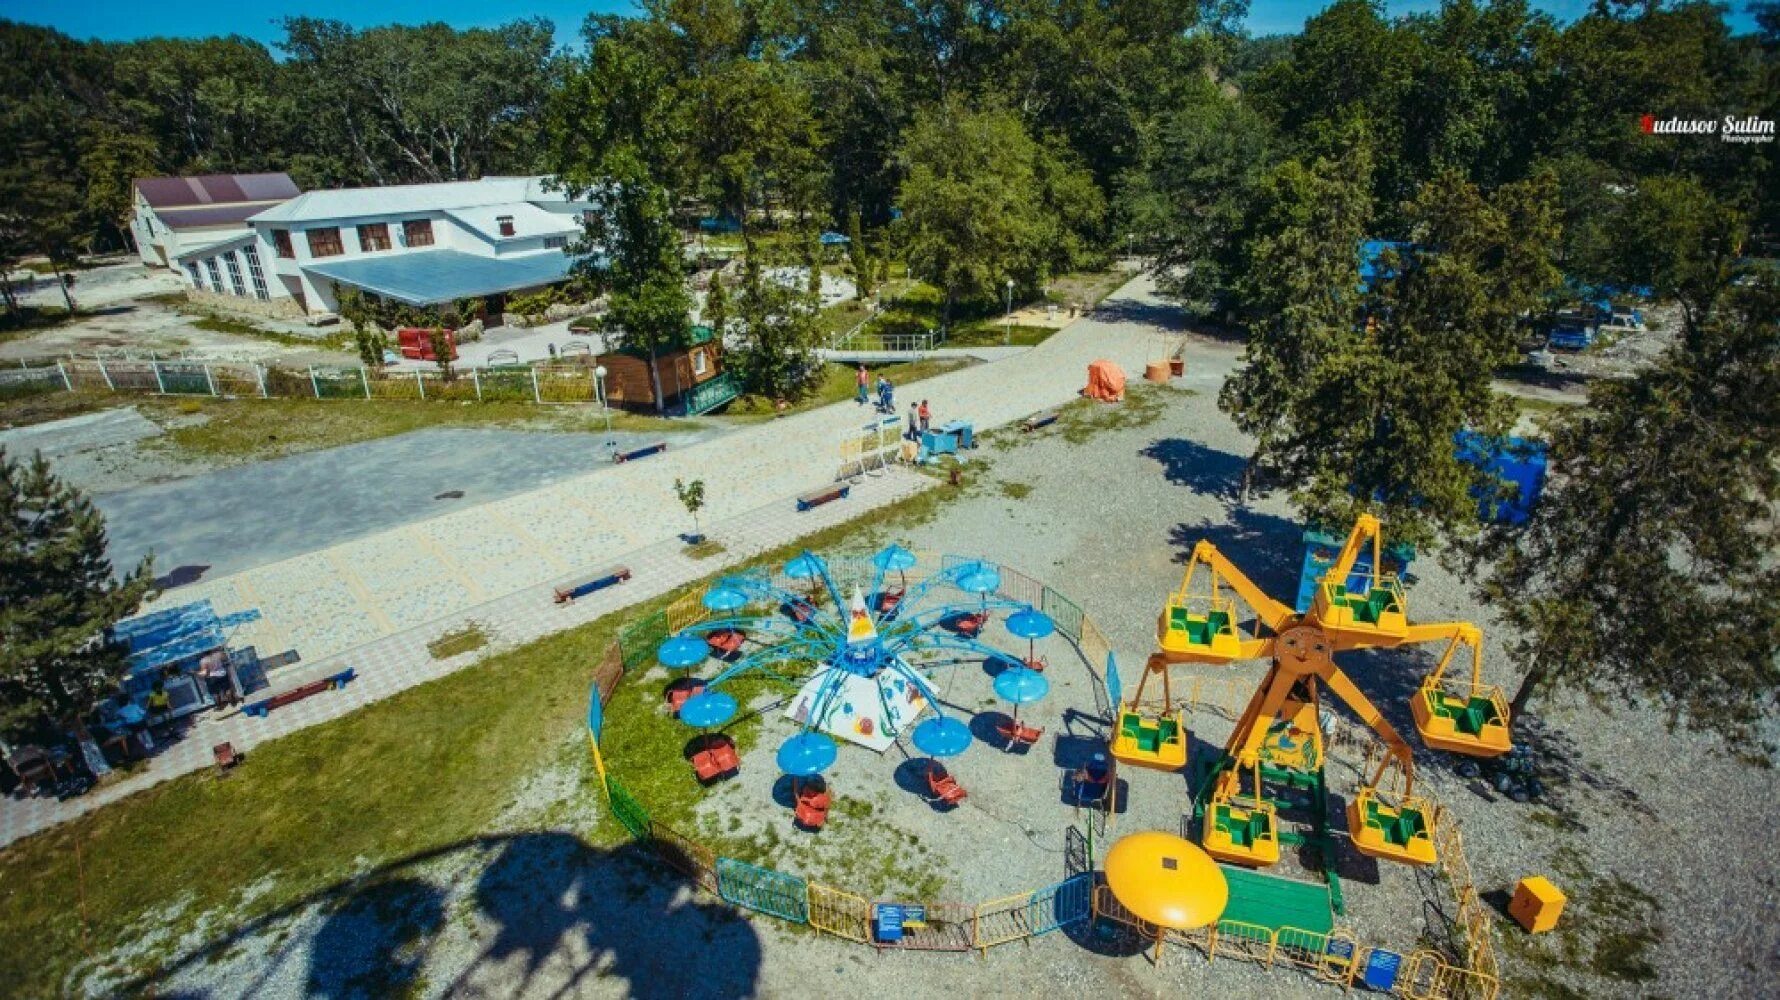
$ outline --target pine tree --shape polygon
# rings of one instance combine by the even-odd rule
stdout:
[[[0,734],[16,740],[84,715],[114,690],[125,673],[127,649],[106,639],[106,629],[135,612],[151,589],[151,561],[146,558],[119,582],[107,557],[104,518],[85,495],[57,479],[39,453],[27,463],[15,462],[0,449]]]
[[[728,298],[719,271],[713,273],[707,294],[702,317],[705,325],[709,327],[720,342],[725,330],[729,316]]]
[[[875,288],[873,265],[862,237],[860,214],[857,210],[852,210],[848,219],[849,256],[858,298],[862,300],[870,298]]]
[[[1665,707],[1673,721],[1743,741],[1780,702],[1780,522],[1780,286],[1772,280],[1722,295],[1685,322],[1682,337],[1650,366],[1629,379],[1591,382],[1588,404],[1557,414],[1548,424],[1552,477],[1525,525],[1493,525],[1470,550],[1474,570],[1486,567],[1478,594],[1497,608],[1508,626],[1510,654],[1525,672],[1511,706],[1516,715],[1541,691],[1564,690],[1614,698],[1642,698]]]

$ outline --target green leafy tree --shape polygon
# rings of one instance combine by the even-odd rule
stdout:
[[[709,326],[720,341],[728,326],[730,306],[727,293],[719,271],[712,274],[702,313],[704,325]]]
[[[702,479],[694,479],[689,484],[676,477],[674,488],[676,495],[694,521],[694,538],[702,538],[698,515],[705,505],[705,485]]]
[[[451,338],[442,326],[433,326],[428,333],[429,346],[442,377],[448,382],[454,380],[455,376],[453,365]]]
[[[863,239],[859,212],[855,210],[848,213],[848,249],[849,263],[858,296],[862,300],[870,298],[875,289],[875,277],[873,264]]]
[[[589,28],[592,47],[586,62],[576,67],[550,105],[550,165],[567,190],[597,199],[602,207],[588,223],[588,242],[604,249],[606,260],[601,280],[610,294],[608,317],[616,347],[648,356],[657,409],[664,408],[658,365],[659,352],[685,341],[692,301],[685,287],[679,237],[673,222],[672,196],[657,172],[672,161],[673,137],[671,112],[664,104],[663,68],[646,50],[623,37],[624,28],[595,18]]]
[[[1091,195],[1084,170],[1046,155],[1015,115],[1005,111],[971,111],[953,103],[916,117],[899,154],[907,174],[898,196],[904,213],[903,234],[911,270],[942,289],[942,325],[949,326],[960,298],[992,299],[1009,277],[1028,289],[1039,288],[1055,264],[1067,266],[1087,227],[1101,224],[1105,204]]]
[[[1291,159],[1276,167],[1260,186],[1261,201],[1266,206],[1245,249],[1248,275],[1245,297],[1259,316],[1251,326],[1240,368],[1227,379],[1219,395],[1219,406],[1256,444],[1244,470],[1242,494],[1248,497],[1258,472],[1279,467],[1305,434],[1297,413],[1302,397],[1316,391],[1315,374],[1336,375],[1338,360],[1352,358],[1361,340],[1356,330],[1358,270],[1355,248],[1367,229],[1370,209],[1370,160],[1365,146],[1356,144],[1341,161],[1319,160],[1307,166]]]
[[[146,558],[119,581],[107,556],[104,518],[86,496],[55,477],[40,454],[23,464],[0,452],[0,735],[15,741],[81,717],[115,689],[125,672],[127,649],[106,639],[106,630],[137,610],[152,589],[151,562]]]
[[[1321,356],[1290,405],[1287,434],[1273,453],[1281,476],[1309,521],[1325,525],[1345,525],[1363,510],[1379,515],[1395,538],[1416,545],[1468,536],[1478,528],[1478,507],[1471,490],[1481,485],[1481,472],[1455,455],[1454,436],[1467,429],[1495,438],[1506,433],[1516,412],[1510,401],[1493,390],[1494,372],[1517,359],[1521,317],[1537,306],[1559,283],[1549,255],[1558,242],[1555,180],[1547,175],[1503,187],[1488,198],[1453,170],[1434,178],[1402,212],[1411,222],[1412,248],[1386,260],[1387,271],[1367,296],[1364,333],[1347,341],[1345,350]]]
[[[738,347],[730,356],[730,368],[738,373],[745,390],[775,399],[794,399],[803,395],[821,371],[814,355],[817,334],[816,313],[806,293],[763,278],[756,249],[751,245],[744,261],[744,270],[737,307]]]
[[[818,233],[812,228],[805,235],[803,242],[803,254],[806,271],[807,292],[813,302],[819,304],[821,300],[823,256],[823,252]]]
[[[1780,688],[1780,524],[1780,316],[1780,289],[1769,279],[1685,320],[1682,337],[1652,365],[1630,378],[1592,381],[1587,405],[1563,410],[1548,425],[1553,476],[1524,526],[1492,526],[1471,553],[1485,571],[1479,595],[1496,607],[1509,627],[1511,657],[1525,672],[1511,703],[1517,714],[1540,692],[1569,691],[1610,698],[1642,698],[1667,708],[1673,721],[1747,742],[1759,720],[1772,714]]]

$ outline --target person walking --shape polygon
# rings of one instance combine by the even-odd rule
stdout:
[[[924,399],[919,402],[918,412],[920,431],[925,434],[929,429],[930,423],[930,413],[928,401]]]
[[[918,403],[911,402],[907,420],[906,438],[912,441],[919,441],[919,428]]]
[[[859,364],[856,375],[856,402],[862,406],[868,401],[870,380],[868,371],[864,365]]]

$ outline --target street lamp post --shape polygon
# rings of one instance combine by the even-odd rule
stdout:
[[[1011,298],[1015,282],[1011,277],[1006,280],[1005,288],[1006,292],[1006,311],[1004,321],[1004,346],[1011,345]]]
[[[604,385],[604,381],[608,374],[608,369],[602,365],[597,365],[594,370],[596,381],[596,391],[604,413],[606,429],[606,444],[609,459],[614,459],[616,455],[616,447],[612,435],[611,417],[609,404]]]

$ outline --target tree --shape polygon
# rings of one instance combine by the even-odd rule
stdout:
[[[720,342],[728,326],[729,314],[729,303],[720,269],[712,274],[710,284],[702,312],[702,321],[711,329]]]
[[[693,542],[702,541],[702,535],[699,524],[698,513],[705,505],[705,485],[701,479],[695,479],[690,483],[684,483],[677,477],[674,483],[674,489],[678,498],[694,521]]]
[[[1478,528],[1478,504],[1472,492],[1485,484],[1479,469],[1456,456],[1455,436],[1468,429],[1494,439],[1507,433],[1516,412],[1510,401],[1492,388],[1495,371],[1517,359],[1521,320],[1559,283],[1549,255],[1557,243],[1555,179],[1545,176],[1503,187],[1488,198],[1453,170],[1430,181],[1401,212],[1411,223],[1412,246],[1386,259],[1386,274],[1374,280],[1365,300],[1365,332],[1345,341],[1348,350],[1321,355],[1290,404],[1288,430],[1271,457],[1310,523],[1342,526],[1364,510],[1379,516],[1396,539],[1415,545],[1468,536]]]
[[[1266,123],[1244,101],[1222,94],[1209,81],[1189,95],[1188,102],[1159,122],[1147,162],[1125,179],[1118,206],[1123,231],[1157,245],[1155,269],[1161,290],[1193,311],[1234,315],[1244,308],[1238,280],[1248,269],[1243,254],[1252,215],[1268,203],[1259,188],[1272,166],[1274,140]]]
[[[648,355],[657,410],[665,408],[656,361],[661,351],[686,340],[692,301],[685,287],[679,237],[673,223],[671,194],[657,172],[672,159],[673,136],[668,109],[664,107],[662,67],[622,34],[626,29],[595,17],[587,30],[592,46],[585,63],[576,66],[551,103],[547,131],[553,142],[546,159],[562,184],[572,193],[598,201],[600,208],[587,222],[587,245],[603,250],[605,261],[600,279],[610,292],[608,316],[617,348]]]
[[[871,259],[864,243],[859,212],[855,210],[848,213],[848,252],[850,268],[854,279],[857,297],[862,300],[870,298],[875,288],[874,273]]]
[[[75,721],[115,690],[126,669],[127,647],[107,641],[106,630],[137,610],[152,588],[151,561],[146,558],[119,581],[107,556],[104,518],[85,495],[56,478],[40,454],[23,464],[0,452],[0,734],[11,740],[30,738],[35,732]]]
[[[1301,397],[1314,391],[1313,374],[1335,375],[1334,359],[1351,357],[1359,341],[1355,328],[1358,276],[1355,248],[1366,231],[1370,210],[1370,159],[1364,144],[1356,144],[1339,163],[1321,159],[1307,166],[1292,159],[1275,168],[1259,189],[1264,209],[1245,248],[1249,276],[1241,295],[1260,316],[1252,325],[1240,367],[1221,387],[1218,406],[1257,443],[1244,469],[1242,496],[1249,496],[1257,472],[1280,465],[1286,444],[1299,430],[1297,411]]]
[[[445,381],[452,381],[455,376],[452,364],[453,358],[452,338],[442,326],[434,326],[428,331],[429,347],[439,368],[441,375]]]
[[[823,251],[818,232],[812,229],[805,234],[803,242],[804,263],[807,269],[807,292],[813,303],[820,306],[822,285]]]
[[[737,309],[738,347],[730,356],[729,368],[737,373],[745,389],[774,399],[794,399],[804,394],[822,367],[814,358],[817,334],[816,311],[806,292],[762,278],[758,252],[751,241],[746,255]]]
[[[1486,568],[1478,594],[1497,608],[1509,627],[1511,657],[1526,670],[1511,703],[1517,714],[1540,692],[1562,690],[1600,696],[1645,698],[1668,709],[1671,720],[1742,742],[1776,705],[1780,682],[1780,528],[1780,290],[1771,278],[1684,322],[1683,335],[1655,364],[1629,379],[1591,382],[1588,405],[1565,409],[1548,425],[1552,477],[1525,525],[1491,527],[1471,552],[1474,567]]]
[[[1098,226],[1104,216],[1104,204],[1086,192],[1093,187],[1080,167],[1046,156],[1015,115],[1005,111],[971,111],[953,103],[918,116],[908,131],[900,155],[906,174],[898,197],[905,214],[902,223],[911,270],[942,289],[942,325],[949,327],[955,306],[961,298],[992,298],[1010,276],[1026,289],[1039,288],[1055,264],[1068,264],[1086,226]]]

